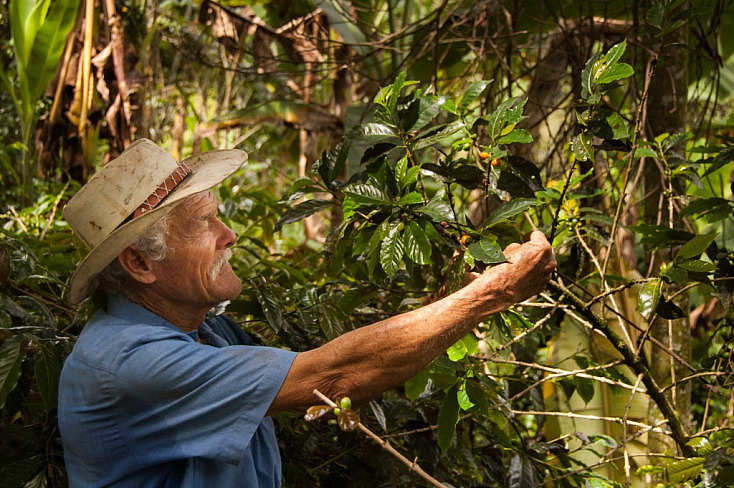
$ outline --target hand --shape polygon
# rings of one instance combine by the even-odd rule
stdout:
[[[506,263],[493,266],[483,273],[475,275],[479,282],[493,289],[500,289],[507,300],[507,305],[522,301],[543,291],[553,272],[556,268],[556,261],[553,250],[543,233],[535,230],[530,236],[530,240],[523,244],[513,243],[506,247],[503,253],[507,259]]]

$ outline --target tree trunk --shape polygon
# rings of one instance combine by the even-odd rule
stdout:
[[[645,129],[647,139],[651,140],[664,133],[672,134],[686,131],[685,119],[687,100],[686,62],[688,54],[684,47],[687,43],[687,30],[681,27],[660,39],[655,37],[659,30],[649,26],[644,34],[645,45],[651,47],[653,52],[659,52],[656,68],[651,81],[647,106],[647,123]],[[673,214],[673,207],[668,205],[671,194],[665,191],[676,184],[666,179],[664,163],[648,158],[644,169],[645,219],[647,223],[671,227],[679,226],[679,220]],[[687,318],[671,321],[658,318],[651,325],[651,336],[684,359],[689,362],[691,351],[691,338]],[[671,355],[659,346],[651,345],[651,371],[657,384],[663,387],[673,384],[688,373],[684,365],[672,359]],[[668,399],[679,414],[683,425],[690,428],[690,413],[691,399],[690,381],[676,385],[667,392]],[[676,448],[675,444],[667,436],[651,433],[649,447],[652,452],[662,452]],[[660,253],[654,257],[650,271],[652,275],[663,261],[669,261],[671,256]],[[646,12],[653,2],[644,1],[641,11]],[[660,414],[650,412],[653,417]]]

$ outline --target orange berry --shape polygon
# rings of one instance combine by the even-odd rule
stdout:
[[[481,151],[483,152],[480,152],[479,157],[483,160],[485,160],[489,158],[490,156],[489,152],[485,151]]]
[[[462,236],[460,239],[460,243],[465,246],[471,241],[471,236],[469,235],[462,235]]]
[[[500,166],[501,162],[500,159],[496,158],[495,158],[490,162],[491,166],[496,167]]]

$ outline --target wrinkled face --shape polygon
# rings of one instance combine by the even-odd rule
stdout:
[[[180,302],[182,305],[210,307],[237,296],[241,289],[241,282],[227,261],[231,255],[230,247],[236,242],[236,234],[218,218],[218,203],[213,193],[209,191],[190,196],[172,212],[167,241],[169,251],[165,259],[153,264],[157,279],[154,285],[159,294],[174,303]]]

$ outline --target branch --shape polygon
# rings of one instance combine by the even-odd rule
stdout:
[[[577,311],[589,321],[595,329],[603,333],[614,347],[623,357],[625,362],[637,375],[641,375],[648,394],[655,403],[662,414],[666,418],[671,430],[670,435],[675,441],[683,454],[687,457],[695,456],[694,450],[686,444],[689,438],[685,432],[677,414],[657,385],[648,367],[640,355],[635,354],[630,348],[609,326],[605,320],[586,308],[583,301],[559,282],[551,281],[549,286],[564,297],[575,307]]]
[[[412,462],[406,458],[396,450],[386,441],[382,439],[360,422],[356,426],[365,433],[365,434],[407,466],[409,470],[414,472],[420,476],[433,486],[439,488],[446,488],[446,486],[438,481],[427,473],[418,465],[414,461]],[[312,392],[321,400],[332,407],[338,407],[335,403],[316,389]]]

